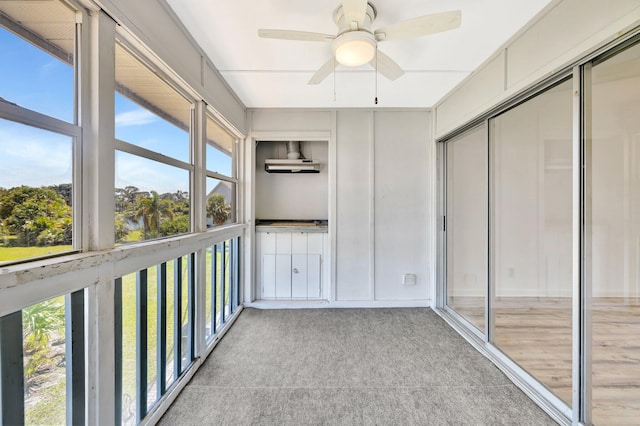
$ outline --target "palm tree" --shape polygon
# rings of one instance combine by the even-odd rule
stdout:
[[[27,383],[25,389],[28,393],[31,388],[33,378],[40,372],[49,368],[53,361],[48,354],[49,350],[49,343],[52,336],[63,331],[65,324],[65,314],[63,305],[55,300],[51,300],[33,305],[22,310],[24,348],[27,356],[27,361],[24,367],[24,372]]]
[[[207,216],[212,217],[214,222],[217,227],[225,223],[231,216],[231,205],[227,203],[223,195],[221,194],[214,194],[210,196],[207,202]]]
[[[142,219],[144,228],[144,232],[145,238],[149,238],[158,234],[160,218],[159,216],[160,210],[160,195],[155,191],[151,191],[150,196],[141,198],[138,201],[136,208],[133,213],[133,219],[136,221]]]

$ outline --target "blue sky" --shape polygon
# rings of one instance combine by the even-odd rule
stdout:
[[[73,120],[73,68],[0,27],[0,49],[4,58],[0,62],[0,97],[7,101],[69,122]],[[71,182],[72,138],[24,125],[0,119],[0,187],[9,188],[20,185],[43,186]],[[121,95],[116,93],[116,138],[123,140],[189,163],[189,134],[169,123]],[[159,192],[189,191],[189,179],[186,171],[132,155],[116,152],[116,187],[132,185],[144,190],[155,190]],[[220,165],[216,171],[227,175],[231,174],[229,158],[217,151],[215,157],[208,162]]]

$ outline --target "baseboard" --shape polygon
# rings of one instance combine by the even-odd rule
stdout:
[[[402,308],[425,307],[431,307],[432,302],[428,299],[422,300],[390,301],[338,301],[316,300],[311,301],[287,300],[260,300],[253,302],[244,304],[244,307],[260,309],[311,309],[344,308]]]

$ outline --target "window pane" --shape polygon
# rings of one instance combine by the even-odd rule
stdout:
[[[181,95],[165,82],[155,73],[150,70],[119,45],[116,45],[116,79],[117,91],[115,99],[115,130],[116,138],[167,156],[186,162],[190,162],[189,137],[191,110],[191,104]]]
[[[587,164],[587,202],[586,245],[587,279],[590,285],[592,305],[585,308],[592,314],[592,412],[594,424],[638,424],[640,420],[640,290],[640,119],[640,45],[636,45],[592,68],[592,135]]]
[[[116,202],[116,240],[120,243],[126,243],[190,232],[189,171],[123,152],[116,151],[116,188],[115,192]]]
[[[23,340],[25,403],[25,424],[66,424],[66,367],[65,307],[64,296],[33,305],[22,310],[24,342]]]
[[[206,181],[207,189],[207,202],[206,211],[208,228],[235,222],[235,184],[230,182],[214,179],[208,177]]]
[[[494,344],[569,405],[572,401],[572,104],[572,81],[566,81],[491,120],[491,161],[493,181],[492,203],[494,292],[493,313],[495,329]]]
[[[207,117],[207,123],[206,130],[207,134],[206,157],[206,166],[207,170],[228,176],[233,176],[233,171],[232,167],[233,161],[233,149],[235,146],[235,138],[227,132],[214,120],[210,117]]]
[[[485,303],[487,288],[487,256],[488,250],[487,217],[488,201],[487,158],[488,144],[485,127],[483,126],[447,143],[447,268],[447,304],[481,331],[485,333]]]
[[[72,250],[72,138],[43,130],[0,119],[0,264],[13,261]]]
[[[0,101],[4,100],[72,123],[74,116],[74,83],[73,60],[75,29],[75,12],[57,1],[37,2],[2,1],[0,5],[0,13],[6,16],[13,29],[28,37],[28,41],[0,25],[0,50],[2,57],[0,64]]]

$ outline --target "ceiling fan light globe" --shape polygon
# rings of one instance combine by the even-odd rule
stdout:
[[[371,33],[364,31],[354,31],[341,34],[334,42],[334,54],[337,62],[343,65],[351,67],[359,66],[369,62],[375,57],[376,43],[375,38]]]
[[[365,41],[353,40],[343,44],[336,49],[336,60],[343,65],[353,67],[365,64],[372,60],[375,54],[375,47]]]

